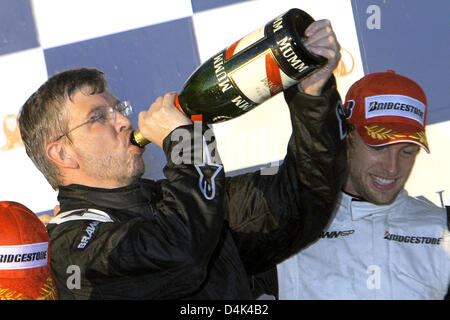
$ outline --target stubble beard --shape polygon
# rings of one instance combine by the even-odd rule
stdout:
[[[102,182],[106,181],[118,186],[127,186],[139,180],[145,172],[145,165],[141,154],[132,154],[128,156],[126,160],[117,157],[113,154],[109,154],[101,157],[82,156],[82,162],[88,175]]]

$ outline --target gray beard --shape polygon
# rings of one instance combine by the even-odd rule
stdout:
[[[88,156],[82,156],[82,163],[86,172],[89,176],[94,177],[100,181],[110,181],[121,186],[125,186],[137,181],[141,178],[145,171],[145,165],[141,155],[136,155],[131,164],[111,155],[108,155],[101,158],[96,157],[92,157]]]

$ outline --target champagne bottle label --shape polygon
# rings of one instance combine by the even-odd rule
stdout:
[[[239,67],[229,72],[228,75],[233,83],[237,84],[236,85],[246,98],[254,103],[259,104],[287,88],[297,83],[297,80],[290,77],[280,69],[273,55],[272,50],[269,48],[257,56],[243,64]],[[265,32],[265,27],[261,27],[235,43],[226,50],[226,60],[266,39]],[[283,27],[279,16],[273,23],[274,28],[279,30]]]
[[[238,53],[255,43],[265,38],[264,29],[264,27],[261,27],[243,38],[232,45],[226,50],[226,59],[230,59],[233,55]]]
[[[325,58],[315,56],[308,52],[301,43],[304,31],[313,20],[310,16],[298,9],[292,9],[288,13],[281,15],[260,28],[249,34],[214,56],[197,69],[187,82],[179,96],[180,108],[189,116],[201,113],[205,122],[212,123],[223,121],[236,117],[244,113],[282,91],[296,84],[299,80],[315,70],[325,63]]]
[[[297,9],[291,9],[217,54],[196,69],[186,82],[181,92],[177,97],[175,103],[179,110],[188,116],[194,121],[199,117],[206,123],[215,123],[225,121],[240,116],[271,97],[295,84],[301,79],[326,63],[326,59],[312,54],[302,45],[304,31],[314,20],[304,11]],[[149,142],[137,132],[131,138],[132,143],[142,146]]]

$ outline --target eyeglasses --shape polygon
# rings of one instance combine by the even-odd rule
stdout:
[[[81,126],[88,124],[98,123],[103,125],[112,120],[116,123],[116,111],[121,113],[124,116],[129,116],[132,112],[132,107],[129,101],[123,101],[112,107],[102,107],[95,110],[94,114],[85,121],[78,125],[74,127],[65,133],[56,138],[55,141],[59,140]]]

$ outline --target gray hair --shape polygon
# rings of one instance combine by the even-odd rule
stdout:
[[[53,141],[60,135],[68,130],[68,120],[65,114],[65,106],[67,101],[72,98],[75,93],[81,90],[87,94],[95,94],[104,92],[106,88],[106,81],[102,72],[95,69],[80,68],[65,71],[57,74],[51,77],[26,101],[21,110],[18,119],[22,139],[25,146],[26,152],[36,166],[42,173],[53,188],[56,189],[61,185],[61,176],[59,170],[51,160],[46,156],[46,149],[49,143]]]

